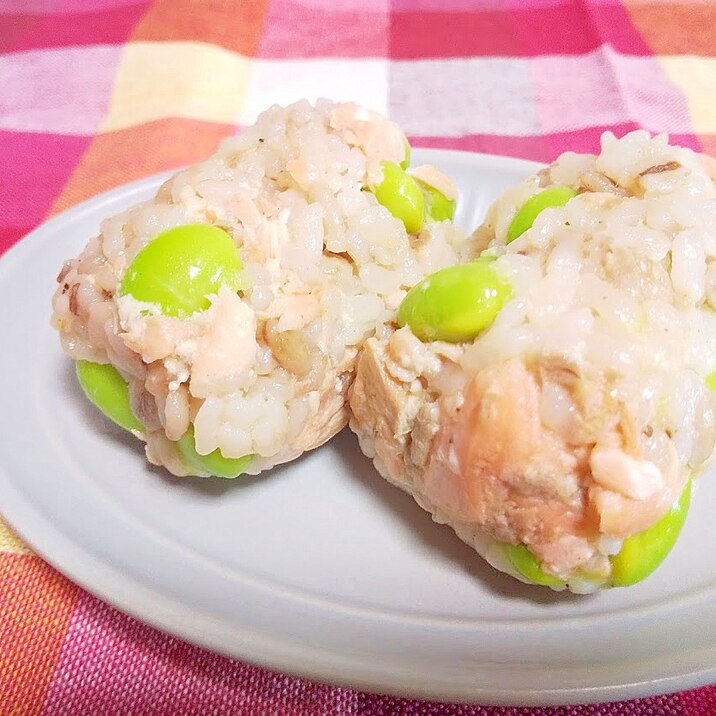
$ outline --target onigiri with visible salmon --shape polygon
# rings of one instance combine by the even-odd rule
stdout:
[[[606,133],[598,155],[569,153],[499,197],[472,238],[473,261],[438,271],[414,287],[402,302],[393,331],[369,339],[360,358],[350,400],[353,428],[381,475],[413,496],[439,522],[449,525],[495,567],[526,582],[579,592],[634,584],[653,572],[673,546],[688,510],[693,481],[712,455],[716,438],[716,240],[716,189],[712,161],[639,130],[620,139]]]

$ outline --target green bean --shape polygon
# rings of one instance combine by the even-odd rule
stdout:
[[[392,162],[383,162],[383,180],[373,190],[378,202],[390,211],[394,216],[402,221],[408,233],[415,234],[419,233],[423,226],[425,217],[425,199],[416,180],[402,169],[399,165]]]
[[[716,370],[706,376],[705,380],[706,384],[711,390],[716,391]]]
[[[238,250],[232,238],[223,230],[214,226],[196,224],[176,227],[160,234],[146,245],[134,258],[127,270],[120,287],[120,295],[129,295],[140,301],[158,304],[163,314],[176,317],[183,317],[208,308],[210,304],[208,295],[216,293],[222,285],[236,291],[245,287],[245,279]]]
[[[641,581],[653,572],[661,563],[673,547],[684,524],[689,509],[692,490],[692,482],[688,481],[679,498],[668,512],[656,523],[649,528],[631,536],[625,540],[619,553],[610,558],[612,568],[611,581],[614,586],[629,586]]]
[[[563,206],[576,195],[576,191],[566,186],[554,186],[537,193],[525,202],[515,215],[507,231],[507,244],[520,236],[530,228],[539,214],[546,208]]]
[[[454,217],[456,205],[455,200],[448,199],[440,190],[422,181],[417,180],[418,184],[423,192],[425,198],[426,210],[433,220],[438,221],[451,221]]]
[[[516,545],[504,545],[505,553],[511,564],[521,575],[531,582],[538,585],[554,587],[565,587],[565,582],[554,575],[549,574],[542,569],[539,562],[532,552],[523,544]]]
[[[143,431],[143,426],[136,418],[131,408],[130,404],[128,383],[111,364],[104,364],[83,360],[78,360],[75,367],[78,381],[88,399],[103,413],[111,420],[122,428],[132,432]]]
[[[427,277],[411,289],[403,300],[398,310],[397,319],[400,326],[409,326],[412,332],[422,341],[442,340],[455,343],[470,341],[493,322],[503,305],[511,297],[511,288],[508,282],[498,274],[490,262],[480,260],[443,269]]]
[[[252,454],[236,458],[225,458],[218,448],[206,455],[201,455],[196,451],[193,425],[191,426],[177,442],[180,453],[187,464],[198,471],[205,472],[217,477],[232,479],[243,473],[249,466],[253,458]]]
[[[411,155],[411,147],[406,137],[404,137],[404,144],[405,150],[404,159],[400,163],[400,167],[404,170],[408,169],[410,165]]]

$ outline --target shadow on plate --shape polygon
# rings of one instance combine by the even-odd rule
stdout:
[[[424,546],[454,564],[455,568],[480,581],[491,591],[504,597],[544,604],[586,599],[568,592],[555,592],[546,588],[523,584],[493,568],[455,535],[450,527],[433,522],[430,515],[416,504],[413,498],[383,479],[359,449],[357,438],[346,428],[331,441],[317,450],[331,449],[344,468],[338,477],[355,481],[361,489],[367,491],[398,520],[408,527]],[[72,361],[66,361],[59,377],[63,392],[73,404],[84,428],[103,435],[111,442],[134,452],[137,456],[139,469],[143,470],[177,490],[189,491],[209,499],[217,499],[231,491],[252,489],[266,480],[288,479],[293,468],[316,453],[315,450],[296,459],[255,476],[246,475],[233,479],[191,477],[176,477],[160,467],[149,464],[144,455],[143,443],[108,419],[87,400],[77,382]]]
[[[556,592],[548,588],[524,584],[492,567],[470,547],[456,536],[450,527],[434,522],[429,514],[418,505],[411,496],[386,481],[376,470],[371,461],[361,453],[356,436],[347,428],[334,439],[333,446],[336,454],[345,467],[345,474],[358,483],[362,489],[367,490],[399,520],[431,551],[452,562],[455,567],[485,585],[489,590],[502,597],[542,604],[573,602],[587,600],[590,595],[576,595],[568,591]]]

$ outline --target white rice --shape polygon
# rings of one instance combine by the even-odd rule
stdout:
[[[510,193],[494,205],[487,223],[498,227],[490,247],[500,254],[496,266],[511,281],[518,299],[500,313],[493,326],[465,351],[460,364],[469,372],[476,372],[486,365],[530,352],[558,355],[615,374],[614,394],[647,417],[649,399],[640,395],[658,396],[667,417],[665,428],[674,433],[682,462],[694,469],[712,452],[714,429],[704,431],[696,413],[702,413],[707,422],[713,419],[713,396],[703,378],[716,368],[716,306],[708,298],[706,276],[716,255],[716,188],[701,158],[689,149],[672,146],[663,134],[653,138],[639,130],[619,139],[608,133],[603,136],[600,156],[564,154],[549,170],[548,177],[533,178],[521,186],[521,200],[553,183],[582,189],[581,177],[588,172],[601,174],[614,184],[610,192],[583,192],[562,207],[542,211],[529,231],[506,246],[506,229],[522,201],[515,202]],[[646,175],[642,172],[674,162],[678,168]]]

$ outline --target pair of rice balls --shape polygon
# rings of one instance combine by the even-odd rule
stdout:
[[[103,222],[100,235],[61,270],[52,316],[88,397],[110,417],[145,441],[148,460],[175,473],[229,477],[262,471],[322,444],[349,423],[383,477],[402,489],[497,568],[526,582],[579,592],[636,583],[653,571],[673,546],[688,511],[693,476],[705,465],[716,443],[716,398],[709,385],[716,362],[716,285],[713,181],[700,156],[638,131],[618,140],[605,134],[599,156],[569,154],[497,199],[482,226],[469,238],[451,223],[457,191],[450,180],[431,166],[409,168],[409,145],[397,125],[354,104],[302,103],[265,112],[254,127],[225,142],[213,157],[170,178],[152,200]]]

